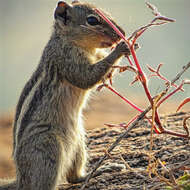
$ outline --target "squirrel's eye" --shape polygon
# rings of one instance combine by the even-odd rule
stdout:
[[[97,17],[90,15],[92,16],[88,16],[87,19],[87,23],[90,25],[94,26],[100,24],[100,23]]]

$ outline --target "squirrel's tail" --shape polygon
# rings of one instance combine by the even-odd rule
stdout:
[[[16,190],[17,183],[16,180],[8,180],[0,179],[0,190]]]

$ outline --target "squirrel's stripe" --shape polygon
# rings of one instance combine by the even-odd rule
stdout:
[[[43,77],[39,77],[37,81],[31,89],[27,96],[25,96],[25,98],[22,104],[22,105],[19,116],[16,123],[15,140],[15,146],[16,146],[18,141],[18,137],[19,133],[21,133],[23,130],[24,125],[23,127],[22,125],[22,131],[21,128],[21,123],[25,117],[24,117],[26,113],[30,110],[34,108],[33,106],[35,105],[33,105],[29,106],[34,99],[34,95],[36,94],[36,90],[39,86],[41,84],[42,78]]]

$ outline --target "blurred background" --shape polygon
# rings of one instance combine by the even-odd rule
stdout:
[[[31,1],[21,0],[0,0],[0,86],[0,114],[14,110],[22,88],[36,67],[40,58],[42,51],[48,40],[52,30],[53,16],[53,12],[58,0],[35,0]],[[164,75],[170,79],[181,69],[183,65],[190,61],[190,53],[189,49],[190,37],[190,1],[186,0],[150,0],[150,3],[154,3],[163,15],[176,19],[176,23],[172,23],[162,26],[152,28],[143,35],[138,41],[141,47],[137,54],[142,66],[148,74],[146,67],[147,64],[156,67],[161,61],[164,65],[161,70]],[[124,29],[129,36],[134,30],[150,21],[153,16],[150,11],[145,5],[145,0],[88,0],[87,2],[93,3],[111,13],[115,19]],[[141,86],[137,84],[131,87],[129,84],[133,79],[133,75],[127,72],[121,76],[117,76],[114,85],[116,89],[130,97],[135,101],[136,95],[142,95],[143,92]],[[163,87],[163,83],[156,79],[152,79],[149,83],[150,88],[153,94],[159,92]],[[173,101],[181,100],[188,95],[189,89],[185,92],[174,97]],[[190,76],[190,71],[187,71],[186,77]],[[125,59],[123,63],[127,63]]]
[[[53,13],[58,0],[0,0],[0,151],[0,177],[5,177],[14,175],[14,167],[11,158],[12,129],[11,126],[15,109],[19,96],[24,85],[35,69],[38,63],[44,47],[49,39],[52,30],[53,18]],[[138,40],[141,48],[137,53],[140,63],[147,75],[149,74],[146,65],[150,65],[155,68],[161,61],[164,65],[161,70],[163,75],[165,75],[168,79],[172,79],[190,59],[190,0],[150,0],[150,3],[155,4],[161,13],[166,16],[176,19],[176,23],[171,23],[163,26],[151,28]],[[115,123],[127,121],[137,113],[108,90],[104,89],[91,103],[85,114],[87,128],[102,127],[104,123]],[[85,2],[93,3],[111,13],[117,23],[122,26],[125,31],[129,35],[141,26],[146,24],[154,18],[150,10],[146,7],[144,0],[89,0]],[[127,72],[116,76],[114,84],[115,88],[135,103],[143,108],[147,107],[147,101],[142,88],[138,83],[130,87],[129,84],[133,79],[133,74]],[[190,96],[190,87],[186,87],[186,91],[177,94],[161,107],[161,113],[175,112],[177,106],[185,97]],[[164,85],[161,81],[156,78],[149,81],[149,85],[152,95],[154,95],[163,89]],[[184,76],[190,78],[190,70]],[[186,105],[184,110],[189,111],[190,106]],[[124,58],[123,64],[128,63]]]

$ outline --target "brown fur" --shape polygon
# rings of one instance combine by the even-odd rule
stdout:
[[[89,14],[98,17],[93,8],[95,7],[86,4],[76,3],[72,5],[65,3],[65,6],[58,6],[55,11],[55,18],[54,29],[50,39],[44,50],[39,64],[35,72],[25,86],[20,97],[17,107],[13,131],[14,137],[14,147],[13,154],[16,166],[17,174],[17,178],[15,182],[11,184],[0,186],[0,190],[9,190],[13,189],[22,190],[55,190],[57,184],[61,183],[64,179],[73,183],[81,181],[86,175],[87,152],[85,142],[85,132],[83,126],[82,111],[85,106],[90,90],[105,77],[111,66],[117,62],[121,56],[130,52],[128,48],[122,41],[108,56],[101,48],[110,47],[113,43],[117,42],[121,39],[110,26],[100,18],[100,23],[95,26],[91,26],[85,22]]]

